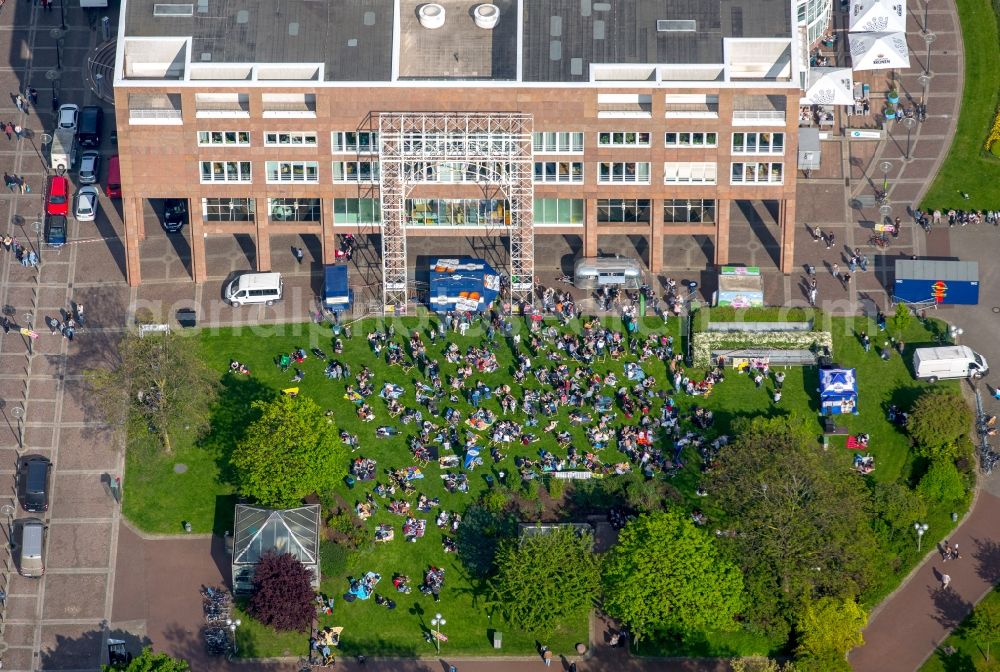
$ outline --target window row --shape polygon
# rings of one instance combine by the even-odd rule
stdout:
[[[553,162],[536,162],[534,165],[534,183],[582,183],[584,179],[583,162],[551,161]]]
[[[580,132],[533,132],[532,138],[533,151],[537,153],[567,153],[582,152],[584,147],[584,134]]]
[[[629,183],[648,184],[650,179],[650,163],[646,162],[599,162],[598,183]]]

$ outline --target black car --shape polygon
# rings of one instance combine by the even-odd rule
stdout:
[[[101,142],[101,136],[103,125],[103,109],[97,106],[84,106],[80,112],[77,130],[77,140],[81,148],[96,148],[100,146]]]
[[[51,466],[50,460],[40,455],[31,455],[21,458],[18,470],[18,487],[22,506],[25,511],[34,512],[42,512],[48,510],[49,504],[49,485]]]
[[[169,233],[178,233],[188,221],[187,199],[165,199],[164,202],[163,228]]]
[[[54,247],[58,247],[64,245],[67,241],[67,217],[60,215],[48,215],[45,220],[44,234],[46,243]]]

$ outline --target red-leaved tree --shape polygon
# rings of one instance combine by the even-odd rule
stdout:
[[[254,619],[277,630],[304,632],[310,627],[314,613],[314,593],[311,583],[312,571],[304,566],[298,559],[288,553],[280,554],[269,552],[264,555],[256,566],[253,582],[253,594],[248,604],[248,612]]]

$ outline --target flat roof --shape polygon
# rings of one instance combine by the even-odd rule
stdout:
[[[175,0],[125,0],[124,37],[192,37],[191,63],[325,63],[325,81],[387,81],[391,79],[394,23],[394,0],[196,0],[186,3]],[[190,14],[163,16],[163,6],[191,8]]]
[[[261,64],[324,63],[324,81],[391,81],[395,48],[399,79],[474,79],[517,80],[519,59],[523,82],[589,82],[591,64],[624,65],[722,64],[724,38],[792,38],[791,9],[788,0],[491,0],[500,10],[499,24],[490,30],[477,27],[471,13],[483,0],[436,0],[446,11],[445,25],[434,30],[421,26],[416,12],[427,0],[399,0],[398,25],[394,0],[125,0],[124,38],[191,38],[191,64]]]
[[[792,35],[790,6],[788,0],[609,0],[602,2],[591,0],[533,0],[525,3],[523,80],[528,81],[589,81],[589,64],[723,64],[723,38],[788,38]]]

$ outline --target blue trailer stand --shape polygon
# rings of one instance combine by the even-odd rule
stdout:
[[[323,305],[326,310],[336,313],[350,311],[353,303],[353,291],[349,286],[348,266],[344,265],[331,265],[324,268]]]
[[[896,260],[893,301],[913,304],[968,305],[977,305],[979,300],[978,262],[968,261],[946,261],[920,259],[916,260]]]

